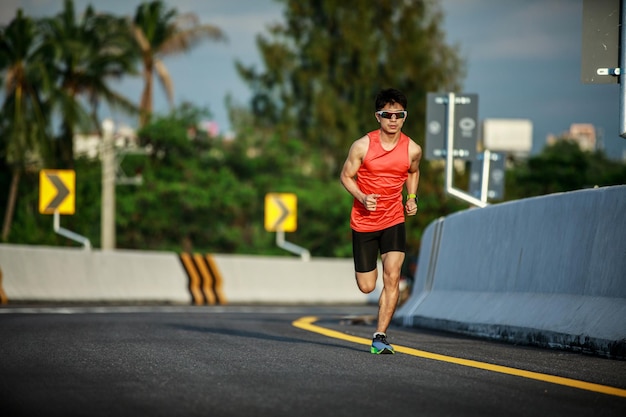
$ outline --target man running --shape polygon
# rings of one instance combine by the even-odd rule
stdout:
[[[405,213],[410,216],[417,214],[417,190],[419,182],[419,164],[422,154],[422,148],[401,131],[407,116],[407,97],[397,89],[387,89],[380,92],[375,99],[375,115],[380,127],[357,140],[352,144],[342,170],[340,179],[344,187],[354,198],[350,221],[352,232],[355,272],[358,288],[365,294],[375,290],[378,276],[377,261],[380,252],[383,269],[383,289],[379,299],[378,321],[370,351],[375,354],[393,354],[395,349],[387,342],[386,332],[395,311],[399,297],[399,284],[406,247]],[[402,190],[406,183],[407,199],[403,206]]]

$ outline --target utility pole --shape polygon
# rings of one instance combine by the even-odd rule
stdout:
[[[102,250],[114,250],[116,245],[115,220],[115,190],[116,172],[115,159],[114,136],[114,125],[113,121],[109,119],[105,119],[102,124],[103,137],[101,153],[102,169],[102,191],[101,214],[101,246]]]

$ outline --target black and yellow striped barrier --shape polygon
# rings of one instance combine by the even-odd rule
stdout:
[[[179,256],[187,274],[189,283],[188,287],[192,298],[192,304],[197,305],[205,305],[226,304],[226,300],[223,291],[223,280],[221,275],[213,258],[210,254],[203,255],[198,253],[191,254],[182,252]]]

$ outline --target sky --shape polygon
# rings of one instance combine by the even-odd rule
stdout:
[[[617,84],[597,85],[583,84],[580,79],[582,27],[582,0],[439,0],[445,15],[443,27],[448,44],[459,44],[461,54],[468,66],[461,93],[473,93],[479,96],[479,120],[495,118],[529,119],[533,124],[533,154],[542,150],[548,134],[557,135],[569,129],[571,123],[591,123],[595,125],[607,153],[614,158],[626,158],[626,139],[619,137],[619,88]],[[282,21],[282,4],[271,0],[166,0],[166,4],[177,9],[179,13],[192,12],[198,15],[201,22],[217,26],[227,35],[228,42],[205,42],[186,54],[165,58],[165,63],[174,81],[176,104],[185,101],[209,108],[222,133],[227,133],[230,127],[225,106],[225,96],[230,95],[237,104],[247,105],[251,92],[235,70],[235,60],[263,69],[255,39],[258,34],[267,32],[268,25]],[[31,17],[53,16],[62,9],[64,0],[2,0],[0,4],[0,24],[8,24],[19,7]],[[98,11],[111,12],[121,15],[133,15],[140,0],[74,0],[76,12],[83,12],[89,3]],[[140,77],[111,84],[115,89],[123,92],[130,98],[139,101],[142,85]],[[166,112],[168,107],[164,94],[158,85],[155,94],[155,111]],[[109,116],[119,125],[128,119],[118,112]]]

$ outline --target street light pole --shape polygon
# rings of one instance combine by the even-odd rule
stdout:
[[[115,249],[116,242],[115,225],[115,181],[116,177],[114,139],[114,125],[113,121],[109,119],[105,119],[102,124],[103,137],[101,154],[102,168],[102,191],[101,214],[101,246],[102,250],[111,250]]]

